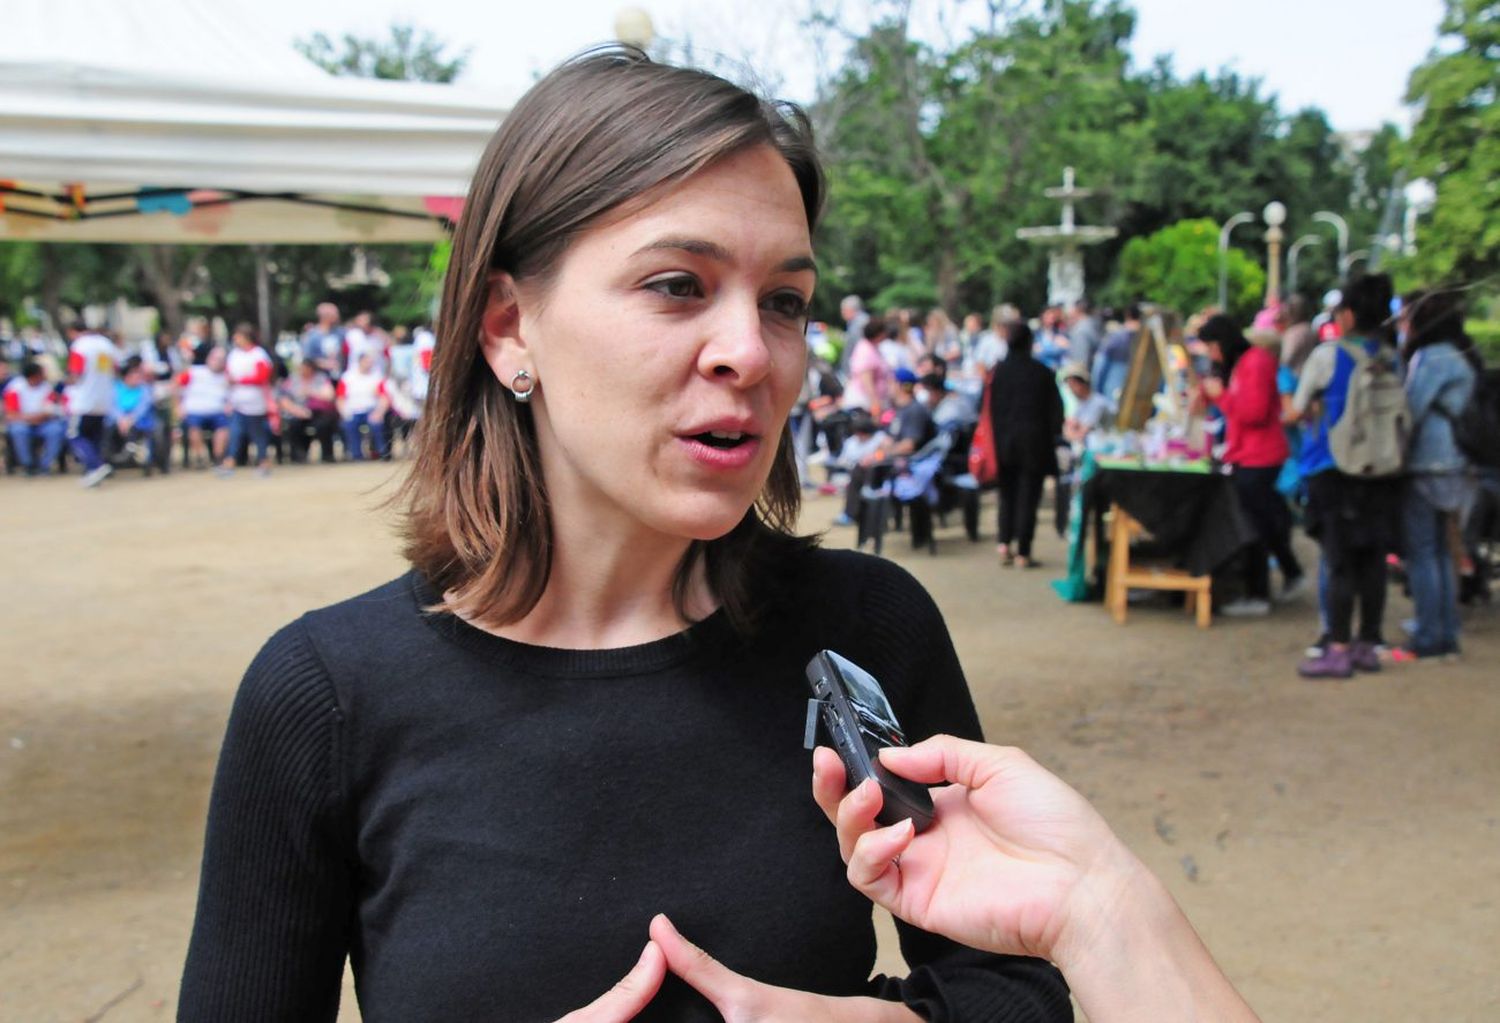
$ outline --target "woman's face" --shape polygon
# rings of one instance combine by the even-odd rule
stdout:
[[[571,244],[543,295],[522,283],[515,303],[492,302],[487,318],[486,359],[505,385],[523,368],[537,381],[532,401],[546,486],[559,527],[575,525],[596,534],[649,532],[681,539],[713,539],[733,529],[759,494],[770,472],[781,435],[806,369],[805,314],[816,280],[805,210],[791,169],[772,148],[760,147],[728,158],[664,192],[650,204],[593,226]]]

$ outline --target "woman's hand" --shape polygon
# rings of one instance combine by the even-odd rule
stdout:
[[[1201,385],[1203,392],[1209,401],[1216,401],[1223,395],[1225,388],[1223,380],[1215,376],[1207,376],[1203,378]]]
[[[665,915],[657,915],[650,924],[651,941],[664,954],[667,968],[709,1000],[727,1023],[851,1023],[869,1021],[915,1023],[920,1018],[903,1004],[869,997],[840,997],[819,995],[765,984],[740,975],[717,961],[683,937]]]
[[[937,821],[929,831],[916,836],[909,820],[881,829],[874,824],[883,796],[872,779],[845,796],[845,771],[836,754],[823,747],[814,752],[814,797],[837,829],[840,848],[853,886],[906,922],[980,949],[1054,959],[1073,922],[1085,926],[1081,906],[1092,897],[1109,899],[1108,889],[1134,860],[1089,803],[1022,752],[939,735],[909,748],[881,749],[881,765],[894,773],[925,784],[958,783],[932,791]]]
[[[635,1018],[655,996],[666,974],[666,961],[661,948],[653,941],[648,941],[636,965],[612,988],[593,1002],[564,1016],[558,1023],[624,1023]]]

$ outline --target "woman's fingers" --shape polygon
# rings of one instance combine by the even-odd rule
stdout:
[[[628,974],[595,1001],[563,1017],[558,1023],[624,1023],[635,1018],[655,996],[666,974],[667,962],[660,945],[653,941],[648,941],[638,961]]]
[[[896,860],[909,846],[915,835],[914,823],[908,819],[894,825],[863,833],[855,842],[848,860],[847,876],[851,884],[874,902],[894,912],[900,898],[902,883],[902,876]]]
[[[654,943],[660,946],[666,962],[666,967],[710,1001],[722,1015],[728,1016],[731,1008],[745,1009],[759,984],[729,969],[682,936],[664,914],[658,914],[651,922],[649,930]]]
[[[819,746],[813,752],[813,797],[832,824],[836,822],[839,803],[846,794],[846,773],[842,763],[836,753],[827,747]]]

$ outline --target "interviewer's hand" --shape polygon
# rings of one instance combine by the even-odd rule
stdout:
[[[883,767],[918,783],[955,783],[933,791],[935,824],[917,836],[908,820],[883,829],[874,824],[883,797],[872,779],[846,795],[843,765],[831,750],[819,748],[814,755],[814,797],[835,826],[852,885],[908,923],[984,950],[1046,957],[1059,965],[1089,1019],[1097,1023],[1163,1023],[1194,1020],[1255,1022],[1255,1014],[1229,983],[1165,888],[1119,840],[1087,800],[1020,751],[938,735],[911,747],[880,750]]]
[[[938,822],[924,834],[915,836],[909,821],[878,829],[874,822],[881,805],[880,788],[872,779],[845,797],[845,772],[833,751],[820,748],[814,756],[814,796],[835,826],[852,885],[905,921],[971,946],[997,952],[1055,958],[1084,879],[1092,870],[1115,872],[1128,853],[1088,802],[1021,751],[939,736],[912,747],[881,750],[881,763],[892,772],[925,784],[957,783],[932,792]]]

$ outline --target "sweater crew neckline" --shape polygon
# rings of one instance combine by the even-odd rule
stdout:
[[[734,639],[723,608],[679,632],[649,642],[617,648],[570,649],[530,644],[498,636],[471,624],[452,613],[424,610],[442,602],[441,596],[415,568],[407,573],[418,616],[440,636],[490,661],[501,663],[532,675],[561,678],[613,677],[648,674],[681,664],[710,651],[721,650]]]

